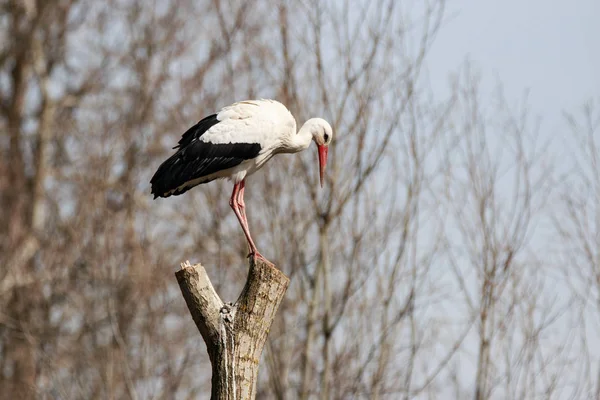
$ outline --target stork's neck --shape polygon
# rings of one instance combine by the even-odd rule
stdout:
[[[302,151],[308,148],[313,138],[312,131],[311,127],[309,123],[305,123],[300,129],[297,134],[293,135],[290,142],[289,147],[289,152],[294,153]]]

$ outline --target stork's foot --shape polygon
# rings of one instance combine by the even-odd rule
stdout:
[[[274,265],[261,254],[256,250],[254,250],[249,253],[247,257],[250,258],[259,259],[269,264]]]
[[[266,260],[266,258],[256,250],[250,250],[249,255],[248,253],[247,258],[258,258]]]

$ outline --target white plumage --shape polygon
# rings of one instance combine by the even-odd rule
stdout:
[[[316,142],[319,155],[321,186],[327,158],[327,151],[333,135],[331,126],[325,120],[318,118],[309,119],[297,133],[295,119],[284,105],[274,100],[261,99],[237,102],[203,119],[185,132],[176,147],[177,151],[158,168],[151,181],[152,191],[155,197],[167,197],[184,193],[196,185],[222,178],[229,178],[235,183],[230,203],[245,233],[250,249],[250,255],[262,257],[258,252],[250,236],[244,209],[243,195],[245,184],[245,178],[258,170],[275,154],[299,152],[309,147],[311,140]]]

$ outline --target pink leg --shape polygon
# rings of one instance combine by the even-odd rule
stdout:
[[[246,218],[245,209],[245,205],[243,200],[243,196],[245,184],[243,180],[240,182],[235,184],[230,201],[230,205],[232,208],[241,225],[249,245],[250,251],[249,256],[264,258],[258,251],[250,235],[248,224]]]
[[[244,196],[245,184],[245,180],[243,180],[239,183],[240,185],[238,195],[236,200],[239,206],[240,211],[247,229],[248,229],[249,232],[248,220],[247,222],[247,216],[245,212],[245,205],[243,197]]]

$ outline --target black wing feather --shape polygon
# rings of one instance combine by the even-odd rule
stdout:
[[[214,115],[204,119],[184,133],[177,147],[177,152],[164,162],[160,166],[150,181],[154,198],[161,197],[167,197],[184,193],[195,185],[179,188],[187,182],[199,179],[198,184],[209,182],[214,179],[200,179],[216,172],[237,166],[245,160],[255,158],[259,153],[262,147],[257,143],[224,143],[214,144],[198,140],[206,131],[219,122]]]
[[[173,147],[173,149],[181,148],[185,147],[195,140],[199,138],[207,131],[213,126],[217,124],[219,121],[217,118],[217,114],[213,114],[206,117],[201,120],[195,125],[190,128],[184,133],[179,141],[177,146]]]

